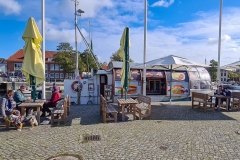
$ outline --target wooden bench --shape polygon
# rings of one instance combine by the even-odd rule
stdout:
[[[67,97],[66,97],[63,102],[62,104],[61,104],[60,100],[58,103],[60,103],[56,105],[62,105],[62,107],[63,108],[58,108],[58,106],[51,111],[51,123],[53,126],[54,122],[63,122],[64,124],[66,123],[67,115],[67,107],[68,103],[67,105],[68,102]]]
[[[100,96],[100,115],[103,115],[103,122],[106,123],[106,121],[114,120],[114,122],[117,122],[117,111],[111,104],[107,104],[106,100],[101,94]],[[113,114],[113,117],[111,117],[111,114]]]
[[[0,117],[0,125],[4,125],[8,130],[10,128],[11,122],[7,121],[4,121],[3,117]]]
[[[142,118],[146,117],[150,118],[151,114],[151,98],[146,96],[140,95],[139,94],[136,100],[139,103],[137,104],[136,105],[136,111],[139,115],[139,119],[141,120]]]
[[[204,110],[205,113],[207,110],[210,110],[214,112],[215,110],[215,103],[210,100],[209,99],[209,95],[207,94],[202,93],[192,92],[192,108],[194,108],[196,106],[199,108],[205,109]],[[195,103],[193,102],[197,102],[199,104],[195,105]]]
[[[232,110],[237,109],[239,112],[240,108],[240,92],[232,92],[231,96],[232,98],[232,102],[231,100],[230,104]]]

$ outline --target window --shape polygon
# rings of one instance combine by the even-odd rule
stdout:
[[[221,76],[223,76],[223,73],[221,73]]]
[[[54,73],[51,73],[50,76],[50,78],[54,78]]]
[[[22,63],[15,63],[14,66],[14,70],[20,70],[22,67]]]
[[[223,81],[223,78],[221,78],[221,81]]]
[[[55,64],[55,70],[59,70],[59,65],[57,64]]]
[[[59,78],[59,73],[55,73],[55,78]]]
[[[68,77],[69,76],[70,79],[72,77],[72,73],[69,73]]]
[[[160,93],[160,81],[158,80],[150,80],[147,85],[146,89],[147,91],[146,92],[150,94],[155,94]]]
[[[46,72],[45,77],[46,78],[48,78],[48,74]]]
[[[54,59],[52,58],[48,58],[48,61],[52,61]]]
[[[45,70],[48,70],[48,64],[45,64]]]
[[[60,70],[62,71],[63,69],[62,65],[59,65]]]
[[[62,73],[60,73],[60,78],[64,78],[64,74]]]
[[[54,64],[50,64],[50,70],[54,70]]]
[[[224,78],[224,81],[226,81],[226,78]]]
[[[66,73],[65,78],[68,79],[68,73]]]
[[[224,76],[226,76],[226,72],[225,71]]]

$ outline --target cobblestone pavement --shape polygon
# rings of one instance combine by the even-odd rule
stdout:
[[[84,159],[102,159],[106,160],[111,159],[128,159],[132,160],[139,159],[200,159],[240,159],[240,136],[235,132],[240,130],[240,112],[209,112],[205,113],[198,109],[192,109],[189,102],[175,102],[170,106],[166,103],[160,105],[160,103],[153,103],[152,108],[152,115],[150,120],[141,120],[113,123],[102,123],[102,118],[99,114],[99,105],[91,105],[71,106],[71,114],[66,125],[60,124],[52,127],[49,125],[43,125],[36,127],[31,131],[27,125],[21,132],[14,130],[5,130],[3,126],[0,129],[0,155],[3,160],[11,160],[15,159],[28,160],[43,160],[55,155],[64,154],[77,154],[82,155]],[[83,136],[89,134],[89,135],[96,134],[101,135],[101,141],[83,141]],[[121,116],[119,115],[119,121]]]

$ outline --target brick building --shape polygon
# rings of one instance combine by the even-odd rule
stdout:
[[[62,67],[58,64],[53,61],[54,55],[58,53],[54,51],[45,51],[45,76],[47,80],[51,80],[50,79],[54,81],[56,78],[56,81],[63,81],[64,79],[64,75]],[[22,76],[22,74],[20,70],[22,66],[22,64],[24,57],[23,49],[21,49],[9,57],[6,61],[7,61],[7,70],[8,74],[12,74],[16,76]],[[73,72],[67,73],[66,72],[65,79],[74,78],[74,70]]]

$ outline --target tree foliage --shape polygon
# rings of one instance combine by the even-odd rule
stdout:
[[[63,42],[57,46],[57,53],[55,56],[53,61],[54,61],[60,65],[62,66],[64,74],[65,73],[70,72],[74,72],[74,71],[76,67],[76,52],[75,52],[70,44],[71,43]],[[91,55],[88,51],[89,50],[86,50],[82,53],[78,52],[78,68],[80,73],[89,71],[90,72],[92,68],[95,70],[97,70],[97,66]],[[95,57],[97,58],[96,54]]]
[[[212,81],[216,81],[217,77],[217,70],[218,62],[212,59],[211,61],[210,59],[210,65],[208,66],[212,66],[208,68],[208,71],[211,77]]]
[[[233,72],[234,71],[228,71],[228,76],[229,80],[234,80],[232,81],[238,80],[239,76],[238,74]]]
[[[110,61],[116,61],[123,62],[123,60],[118,53],[119,52],[115,52],[115,54],[114,52],[110,58]],[[129,61],[131,62],[135,62],[130,58]]]

